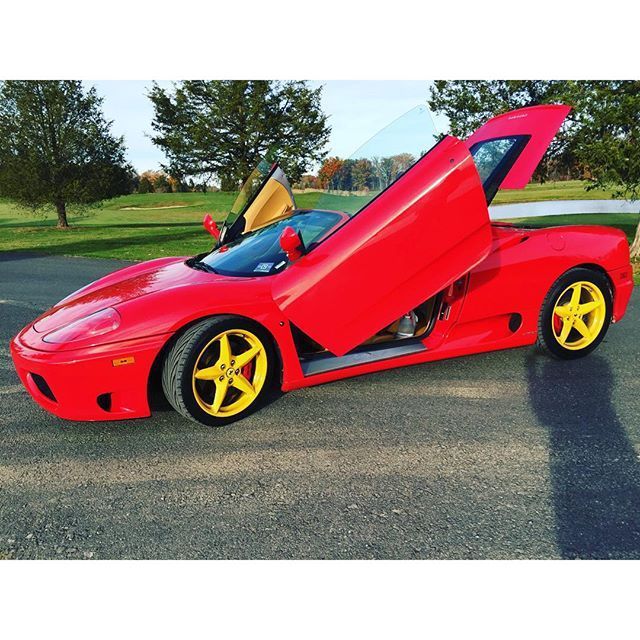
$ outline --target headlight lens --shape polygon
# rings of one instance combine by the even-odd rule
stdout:
[[[74,321],[46,335],[43,340],[48,343],[58,344],[71,342],[94,337],[110,332],[116,329],[120,326],[120,316],[115,308],[107,308],[82,318]]]

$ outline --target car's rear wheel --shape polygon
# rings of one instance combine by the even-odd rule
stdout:
[[[575,359],[586,355],[594,350],[603,339],[611,322],[612,308],[612,295],[609,282],[605,275],[600,272],[585,268],[575,268],[565,273],[554,283],[546,297],[541,310],[538,327],[538,345],[553,356],[564,359]]]
[[[163,365],[162,384],[165,395],[170,404],[183,416],[209,426],[221,426],[244,417],[258,408],[266,397],[270,389],[276,364],[275,354],[271,338],[262,327],[246,319],[230,316],[219,316],[198,322],[183,332],[168,351]]]

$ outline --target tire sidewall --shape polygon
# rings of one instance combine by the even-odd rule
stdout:
[[[601,272],[586,268],[574,268],[564,274],[553,284],[546,297],[541,311],[539,323],[539,332],[541,341],[551,354],[562,359],[576,359],[587,355],[597,348],[606,335],[612,317],[613,299],[610,282],[606,276]],[[568,349],[559,344],[552,330],[552,318],[555,306],[562,293],[572,284],[581,281],[591,282],[600,289],[605,299],[606,311],[604,322],[599,334],[593,342],[582,349],[576,350]]]

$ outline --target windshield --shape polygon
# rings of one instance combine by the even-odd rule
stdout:
[[[200,260],[208,267],[221,275],[248,276],[258,276],[271,275],[280,271],[288,264],[288,260],[279,243],[282,232],[286,226],[290,226],[301,236],[305,249],[309,249],[329,232],[348,219],[346,215],[336,212],[307,210],[295,212],[292,216],[255,231],[244,234],[237,239],[220,247]]]

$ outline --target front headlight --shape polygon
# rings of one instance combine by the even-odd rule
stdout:
[[[114,330],[120,326],[120,316],[116,309],[112,308],[107,308],[82,318],[74,321],[44,336],[43,340],[48,343],[58,344],[71,342],[94,337],[105,334]]]

